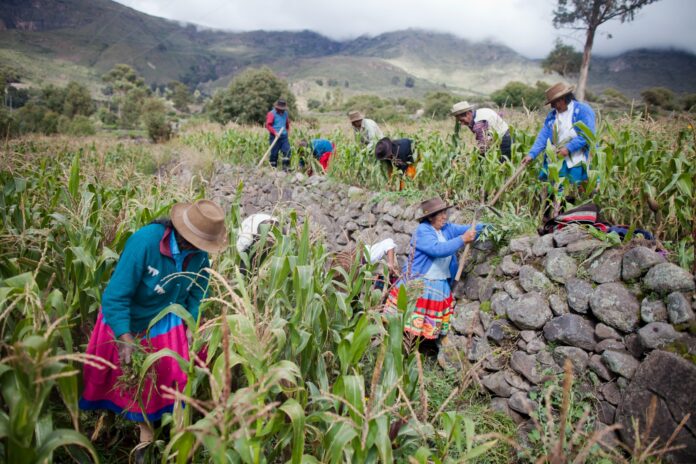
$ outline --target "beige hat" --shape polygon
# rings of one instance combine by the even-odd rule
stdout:
[[[199,200],[192,204],[186,203],[177,203],[172,207],[171,218],[173,224],[179,234],[190,243],[199,249],[213,253],[218,252],[226,248],[228,239],[227,232],[224,221],[225,217],[223,209],[215,202],[208,200]]]
[[[420,221],[423,219],[433,215],[439,212],[454,207],[451,205],[449,205],[445,202],[439,197],[435,197],[428,200],[423,201],[420,205],[420,216],[416,219]]]
[[[575,87],[573,85],[569,85],[562,83],[557,83],[545,91],[546,100],[545,104],[549,104],[553,101],[563,96],[573,92]]]
[[[452,106],[451,111],[451,115],[454,116],[465,113],[474,109],[474,105],[470,104],[466,101],[460,101]]]
[[[360,121],[364,119],[364,117],[360,111],[351,111],[347,114],[351,122],[355,122]]]

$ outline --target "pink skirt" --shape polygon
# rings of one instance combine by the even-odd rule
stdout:
[[[118,385],[118,379],[122,374],[118,352],[119,343],[115,340],[113,332],[105,322],[101,311],[88,343],[87,353],[100,357],[116,365],[116,370],[105,367],[101,369],[93,366],[85,365],[83,371],[84,390],[79,403],[80,408],[84,410],[107,409],[122,415],[129,420],[144,422],[146,416],[149,421],[159,420],[163,414],[173,411],[175,401],[160,388],[165,385],[183,392],[187,378],[176,360],[169,356],[161,358],[151,368],[152,373],[145,376],[140,396],[135,388],[125,392]],[[169,349],[177,353],[184,359],[189,360],[189,352],[184,323],[178,316],[171,313],[155,324],[150,330],[148,337],[143,336],[141,344],[149,354],[164,349]]]

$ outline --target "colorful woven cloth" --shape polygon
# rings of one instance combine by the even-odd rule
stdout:
[[[385,312],[394,314],[397,310],[397,303],[400,286],[404,285],[408,288],[423,288],[415,303],[415,307],[407,308],[410,313],[404,327],[405,332],[428,339],[436,339],[447,334],[449,330],[450,320],[454,311],[455,303],[452,297],[450,286],[446,280],[413,279],[407,282],[400,281],[391,289],[385,308]]]
[[[154,375],[145,377],[140,397],[135,396],[138,390],[124,391],[118,387],[118,379],[122,374],[118,352],[118,343],[115,339],[113,332],[105,322],[100,312],[88,344],[87,353],[100,357],[116,365],[116,369],[102,368],[86,365],[83,372],[84,382],[84,391],[79,403],[80,408],[84,410],[107,409],[123,415],[127,419],[140,422],[144,421],[145,415],[151,421],[159,420],[164,413],[172,412],[175,402],[162,391],[161,386],[167,386],[183,391],[187,378],[174,358],[167,356],[157,361],[152,368]],[[169,349],[177,353],[183,358],[189,360],[188,345],[183,321],[176,315],[169,313],[152,327],[148,337],[142,337],[141,344],[148,353]]]

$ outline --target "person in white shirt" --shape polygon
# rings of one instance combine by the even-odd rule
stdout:
[[[277,218],[265,213],[256,213],[258,214],[253,214],[243,220],[241,227],[237,229],[237,237],[236,248],[240,253],[248,250],[257,238],[259,231],[259,227],[263,224],[278,224],[278,219]]]
[[[511,153],[511,138],[508,125],[497,112],[489,108],[475,108],[475,106],[465,101],[461,101],[452,106],[451,113],[462,125],[467,127],[474,133],[480,154],[483,156],[487,152],[493,141],[493,134],[496,134],[500,142],[500,147],[501,152],[500,163],[510,159]]]
[[[384,137],[383,133],[375,121],[364,117],[362,113],[358,111],[350,111],[348,114],[350,121],[355,132],[359,133],[361,142],[371,148],[381,139]]]

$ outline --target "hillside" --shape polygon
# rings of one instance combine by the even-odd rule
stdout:
[[[532,84],[539,80],[550,82],[559,78],[543,74],[538,61],[528,59],[508,47],[491,42],[473,42],[447,34],[410,29],[339,42],[310,31],[293,32],[273,31],[231,32],[205,29],[151,16],[108,0],[0,0],[0,59],[19,67],[26,80],[32,83],[54,82],[61,83],[74,79],[86,83],[95,89],[100,85],[99,76],[118,63],[130,64],[150,83],[159,84],[178,80],[210,92],[228,83],[232,77],[247,67],[266,65],[290,81],[301,100],[323,97],[328,89],[320,85],[316,81],[335,81],[342,84],[343,94],[374,93],[382,95],[418,97],[429,91],[444,88],[465,95],[485,95],[514,80]],[[660,85],[682,92],[696,92],[696,56],[682,52],[637,50],[612,58],[595,57],[591,68],[590,87],[596,90],[613,87],[631,96],[638,96],[642,88]],[[407,89],[403,84],[408,77],[414,78],[415,86]]]

